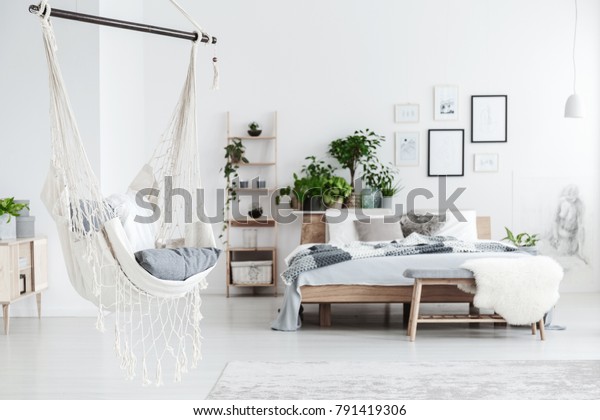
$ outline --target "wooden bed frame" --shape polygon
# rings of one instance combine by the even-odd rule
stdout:
[[[404,324],[407,325],[413,291],[413,285],[383,286],[371,285],[323,285],[319,286],[301,286],[301,304],[319,304],[319,312],[320,326],[325,327],[331,326],[331,304],[364,303],[403,303]],[[473,305],[473,295],[462,291],[453,285],[437,285],[423,289],[421,303],[469,303],[470,313],[476,313],[477,309]],[[301,238],[301,243],[325,243],[325,215],[305,213],[303,219]],[[491,218],[482,216],[476,218],[478,239],[491,239]]]

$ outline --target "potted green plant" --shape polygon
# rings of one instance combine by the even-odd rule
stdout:
[[[363,170],[373,164],[373,162],[378,162],[376,152],[385,138],[368,129],[364,130],[357,130],[352,135],[332,141],[329,146],[328,151],[329,155],[336,159],[342,167],[349,170],[350,174],[350,182],[353,192],[352,197],[348,205],[355,206],[357,202],[356,183],[356,172],[362,166]]]
[[[402,188],[397,181],[395,183],[395,177],[398,172],[398,169],[392,165],[381,164],[376,160],[365,167],[362,178],[371,190],[370,192],[374,197],[374,203],[375,207],[392,208],[393,204],[393,198]]]
[[[0,199],[0,240],[12,239],[16,239],[16,217],[18,217],[23,209],[29,209],[28,203],[21,203],[15,202],[14,196],[8,198]]]
[[[501,240],[507,240],[519,249],[519,251],[526,252],[532,255],[538,255],[538,250],[536,246],[539,239],[537,234],[531,234],[524,232],[515,235],[509,228],[505,227],[507,236]]]
[[[227,227],[227,223],[226,222],[231,208],[231,204],[238,196],[236,189],[239,186],[233,183],[237,183],[238,175],[238,171],[240,163],[249,163],[249,160],[244,156],[245,148],[241,139],[236,137],[232,139],[231,143],[224,148],[225,152],[226,165],[219,171],[223,172],[226,182],[226,200],[223,210],[224,222],[222,230],[219,238],[222,238]]]
[[[352,193],[352,187],[344,178],[337,176],[333,176],[325,181],[323,188],[323,201],[326,206],[332,208],[341,208],[343,203]]]
[[[322,160],[317,160],[316,156],[310,156],[306,157],[307,162],[302,168],[299,175],[295,173],[293,175],[294,181],[293,186],[288,186],[280,189],[278,197],[276,197],[276,204],[280,204],[281,197],[289,196],[291,200],[291,207],[295,209],[301,209],[305,211],[316,211],[324,209],[323,200],[323,187],[326,181],[333,176],[334,168],[329,164]]]
[[[262,130],[257,122],[254,121],[250,123],[249,122],[248,127],[249,127],[248,134],[253,137],[255,137],[260,136],[260,135],[262,132]]]

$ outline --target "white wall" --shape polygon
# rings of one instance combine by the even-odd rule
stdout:
[[[59,50],[60,64],[89,159],[105,193],[124,191],[143,163],[148,159],[151,148],[144,137],[144,106],[143,35],[76,22],[53,19]],[[95,315],[95,307],[78,296],[69,283],[53,221],[39,198],[50,158],[47,69],[38,18],[28,12],[29,0],[20,0],[0,3],[0,16],[5,17],[0,28],[1,67],[0,88],[0,118],[4,132],[1,138],[0,161],[0,196],[13,196],[31,199],[32,215],[36,216],[36,234],[49,236],[49,274],[50,288],[43,294],[43,310],[45,315]],[[115,0],[92,1],[55,0],[50,3],[56,8],[143,22],[142,0],[122,2]],[[27,300],[11,307],[11,315],[35,315],[35,302]]]
[[[328,142],[365,126],[389,137],[381,155],[392,160],[394,131],[417,128],[421,134],[421,166],[402,169],[401,177],[407,190],[416,187],[436,188],[436,179],[426,177],[426,137],[428,128],[466,128],[466,175],[449,181],[451,187],[468,187],[459,204],[493,217],[495,237],[501,236],[501,226],[513,224],[513,179],[540,176],[586,177],[588,190],[597,189],[600,130],[600,82],[600,3],[594,0],[580,0],[578,50],[579,90],[586,100],[587,119],[570,121],[562,118],[564,102],[571,91],[571,55],[573,2],[566,0],[491,0],[361,1],[339,0],[288,2],[272,0],[183,1],[182,2],[207,30],[219,37],[218,55],[221,66],[221,91],[210,93],[212,47],[201,46],[198,65],[199,123],[205,183],[210,190],[224,185],[218,170],[222,165],[226,110],[244,116],[279,111],[279,182],[288,182],[306,154],[324,155]],[[185,76],[189,47],[185,41],[132,33],[61,20],[55,22],[62,67],[88,153],[106,192],[123,190],[165,129]],[[0,120],[4,132],[0,138],[0,195],[31,199],[38,233],[48,235],[50,244],[50,289],[44,294],[44,312],[49,315],[94,314],[93,308],[75,294],[67,280],[55,229],[39,198],[49,159],[48,91],[39,24],[26,10],[30,1],[0,2],[0,95]],[[135,20],[142,19],[148,23],[179,28],[191,28],[172,6],[163,0],[99,1],[53,0],[54,7]],[[509,142],[505,144],[473,145],[469,143],[469,97],[473,94],[507,94],[509,98]],[[447,83],[460,85],[460,120],[452,124],[432,121],[433,85]],[[421,123],[404,127],[393,123],[393,104],[410,101],[421,104]],[[499,152],[501,171],[496,174],[473,174],[471,164],[473,152]],[[280,253],[282,257],[295,246],[299,233],[297,225],[280,229]],[[223,262],[211,277],[210,293],[225,291]],[[13,315],[34,315],[35,303],[27,301],[13,306]],[[589,217],[597,216],[598,198],[595,194]],[[580,287],[587,290],[600,288],[598,280]],[[594,249],[598,249],[598,232],[593,232]]]
[[[299,170],[305,155],[324,155],[329,142],[366,126],[389,138],[380,156],[393,161],[393,135],[396,130],[421,131],[421,166],[400,169],[405,191],[422,186],[437,192],[437,178],[427,178],[427,130],[431,128],[465,128],[465,177],[448,179],[449,190],[463,185],[468,188],[459,201],[460,207],[477,209],[479,214],[492,216],[494,237],[500,238],[506,225],[527,231],[528,226],[519,226],[519,209],[513,210],[515,184],[528,177],[584,177],[583,189],[592,194],[593,202],[588,202],[588,218],[596,230],[598,163],[600,155],[600,94],[600,3],[594,0],[581,0],[577,51],[579,92],[585,97],[587,118],[580,121],[561,117],[572,85],[571,51],[574,16],[572,0],[497,0],[357,1],[340,0],[288,2],[272,0],[184,2],[192,14],[219,38],[218,50],[221,67],[221,91],[209,92],[211,47],[199,56],[199,117],[205,181],[208,188],[222,187],[220,152],[225,142],[225,111],[240,115],[260,115],[276,109],[279,113],[279,181],[290,182],[292,172]],[[147,133],[158,133],[164,125],[183,77],[170,77],[185,68],[188,44],[149,37],[145,39],[147,102]],[[509,140],[507,144],[470,144],[470,96],[479,94],[507,94],[509,99]],[[459,122],[433,122],[433,85],[454,83],[460,87]],[[152,0],[145,3],[145,20],[186,28],[185,21],[163,1]],[[421,105],[421,122],[415,125],[394,124],[393,103],[415,102]],[[473,152],[500,153],[500,172],[493,174],[472,173]],[[280,228],[280,255],[281,259],[298,243],[299,225]],[[210,290],[219,293],[224,289],[224,263],[213,273]],[[600,289],[596,266],[592,283],[589,278],[583,284],[565,285],[567,290]],[[597,231],[587,237],[598,250]],[[432,203],[420,202],[421,206],[432,207]]]
[[[99,91],[101,136],[101,179],[103,192],[108,195],[117,192],[124,192],[137,173],[143,163],[147,160],[152,149],[152,141],[148,141],[145,136],[144,113],[145,109],[144,90],[144,33],[120,30],[108,27],[100,27],[99,43],[100,85]],[[143,0],[101,0],[100,5],[100,15],[125,20],[143,22]]]
[[[69,283],[54,223],[40,200],[40,195],[50,160],[50,136],[47,68],[38,18],[28,12],[29,0],[0,2],[0,92],[0,123],[2,127],[0,138],[0,197],[12,196],[31,200],[31,214],[36,216],[36,234],[48,236],[49,276],[50,288],[43,295],[43,314],[94,314],[93,306],[78,296]],[[71,100],[88,155],[96,172],[100,167],[99,78],[98,27],[67,21],[54,22],[64,79],[68,85]],[[54,0],[51,6],[93,14],[98,14],[98,1]],[[11,306],[11,315],[35,315],[35,299],[29,299]]]

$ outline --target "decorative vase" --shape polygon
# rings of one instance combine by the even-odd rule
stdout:
[[[0,240],[6,240],[15,239],[17,235],[16,234],[16,218],[8,214],[4,214],[0,216]],[[8,220],[10,216],[10,221]]]
[[[256,130],[248,130],[248,132],[249,136],[254,137],[259,137],[262,132],[262,130],[258,129]]]
[[[375,189],[373,195],[374,193],[374,208],[382,208],[382,202],[383,196],[380,190],[376,189]]]
[[[382,199],[382,206],[380,207],[387,209],[393,209],[393,197],[391,196],[383,196]]]
[[[377,190],[375,190],[370,188],[366,188],[361,191],[361,200],[362,208],[368,208],[366,209],[376,208],[377,200]]]

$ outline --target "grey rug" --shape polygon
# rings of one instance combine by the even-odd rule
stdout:
[[[206,399],[216,400],[260,399],[281,400],[350,400],[355,399],[366,400],[421,400],[425,399],[446,400],[464,400],[483,399],[487,400],[524,399],[600,399],[600,361],[459,361],[435,362],[230,362]]]

